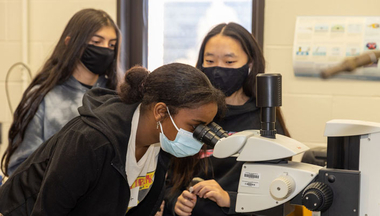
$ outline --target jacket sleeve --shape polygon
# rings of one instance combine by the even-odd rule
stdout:
[[[44,114],[45,107],[43,101],[39,106],[39,107],[36,113],[28,125],[25,132],[23,141],[21,142],[19,146],[10,159],[8,167],[8,171],[10,175],[16,170],[18,166],[28,158],[45,140],[43,135],[44,127]]]
[[[171,192],[171,187],[167,187],[165,191],[165,199],[164,216],[172,216],[176,215],[174,209],[175,205],[180,194],[181,194],[179,190],[175,191],[175,192],[173,195]]]
[[[221,207],[217,205],[214,201],[207,199],[202,199],[198,198],[197,201],[196,205],[193,210],[192,215],[214,216],[231,215],[242,215],[240,216],[247,215],[247,216],[252,214],[248,213],[236,213],[235,209],[236,205],[236,202],[237,192],[227,191],[230,197],[230,206],[229,208],[225,207]]]
[[[61,137],[57,137],[57,143],[46,169],[45,176],[42,181],[40,191],[37,197],[32,213],[32,215],[47,215],[51,216],[58,215],[66,215],[80,203],[80,200],[85,198],[87,192],[91,191],[91,189],[95,184],[100,172],[99,164],[101,160],[90,146],[92,142],[90,142],[79,132],[75,131],[66,134]]]

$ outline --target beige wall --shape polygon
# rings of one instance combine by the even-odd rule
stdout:
[[[380,122],[380,115],[379,111],[380,103],[380,82],[372,81],[344,80],[323,80],[315,78],[305,78],[295,77],[292,66],[292,54],[296,16],[334,16],[338,15],[345,16],[379,16],[380,1],[376,0],[365,0],[361,1],[353,0],[266,0],[265,11],[264,53],[267,63],[267,71],[281,73],[283,77],[283,104],[282,108],[288,128],[292,137],[312,147],[316,145],[326,145],[326,139],[323,135],[324,131],[325,122],[332,119],[351,119]]]
[[[116,22],[116,0],[28,0],[24,1],[20,0],[0,0],[0,105],[0,121],[3,125],[2,130],[2,144],[0,147],[0,155],[2,156],[3,152],[7,145],[7,135],[10,124],[12,120],[12,116],[9,110],[5,94],[5,80],[6,74],[11,65],[24,59],[28,59],[27,63],[31,69],[34,76],[52,51],[62,32],[65,26],[74,13],[84,8],[93,8],[105,10]],[[10,77],[9,88],[10,94],[12,98],[11,103],[14,110],[17,105],[23,92],[22,77],[21,67],[17,67],[12,72]],[[28,42],[26,46],[28,50],[27,57],[23,57],[23,48],[22,44],[23,28],[22,9],[25,1],[27,4],[27,12]]]

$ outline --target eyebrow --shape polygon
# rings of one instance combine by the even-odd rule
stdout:
[[[228,53],[223,56],[231,57],[235,57],[237,56],[233,53]]]
[[[238,57],[233,53],[228,53],[223,56],[227,57]],[[212,53],[206,52],[204,56],[214,56],[214,54]]]
[[[96,35],[93,36],[98,37],[102,39],[106,39],[102,36],[94,34]],[[115,39],[110,39],[110,41],[117,40],[117,38],[113,38]]]
[[[206,122],[202,121],[203,120],[192,119],[192,120],[201,124],[205,124],[206,126]]]

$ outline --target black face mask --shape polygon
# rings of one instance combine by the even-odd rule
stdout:
[[[108,49],[109,48],[100,47],[92,45],[88,45],[85,50],[81,58],[81,61],[88,70],[95,74],[102,75],[104,75],[109,67],[113,61],[114,55],[114,50]]]
[[[221,90],[227,97],[231,95],[242,87],[245,80],[248,75],[249,71],[249,65],[247,64],[239,68],[230,68],[216,67],[212,67],[202,68],[202,70],[206,75],[209,79],[213,86]]]

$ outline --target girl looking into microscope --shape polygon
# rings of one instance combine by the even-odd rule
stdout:
[[[25,162],[21,164],[0,189],[0,213],[5,216],[42,215],[125,215],[155,215],[162,203],[167,167],[171,157],[187,157],[198,153],[203,144],[192,137],[193,129],[200,124],[208,124],[213,120],[219,108],[223,109],[225,101],[223,93],[212,86],[206,76],[196,68],[184,64],[174,63],[160,67],[151,73],[141,67],[134,67],[128,71],[118,93],[104,88],[95,88],[86,93],[79,111],[80,116],[74,118],[51,138],[40,146]],[[186,171],[181,171],[184,176]]]

